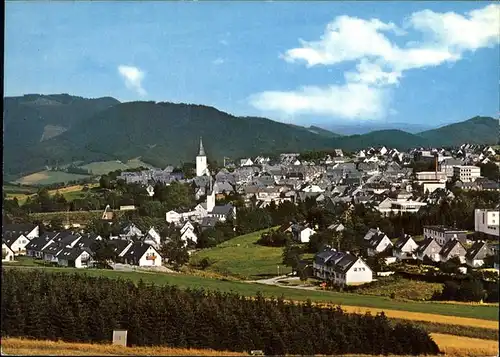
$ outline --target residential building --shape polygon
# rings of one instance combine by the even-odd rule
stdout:
[[[475,231],[480,232],[492,237],[498,238],[500,235],[500,209],[475,209]]]
[[[316,231],[308,227],[307,227],[300,225],[295,225],[293,226],[292,227],[292,235],[296,241],[300,242],[301,243],[307,243],[310,241],[310,237],[315,234],[316,234]]]
[[[438,189],[446,189],[446,184],[445,182],[433,181],[422,182],[424,194],[425,193],[431,193]]]
[[[393,253],[396,259],[400,261],[410,259],[416,259],[416,255],[415,253],[418,248],[418,245],[410,235],[405,235],[397,240],[394,245]]]
[[[440,258],[439,254],[442,248],[436,241],[435,239],[431,238],[427,238],[422,241],[419,245],[419,247],[415,250],[415,254],[417,259],[422,261],[427,258],[435,262],[439,262]]]
[[[441,250],[439,254],[441,262],[445,262],[458,256],[463,264],[465,261],[465,257],[467,252],[463,245],[456,239],[452,238],[452,239],[448,240]]]
[[[467,265],[473,268],[477,268],[483,266],[485,258],[490,255],[494,255],[494,253],[490,247],[487,242],[481,241],[476,241],[467,251],[465,256],[465,260]]]
[[[458,240],[464,244],[467,242],[467,231],[463,230],[459,230],[443,226],[423,226],[423,234],[425,238],[430,238],[435,239],[440,246],[444,246],[450,239],[454,238]]]
[[[359,285],[372,282],[373,278],[373,272],[365,262],[360,258],[353,255],[348,252],[338,252],[333,249],[316,254],[313,264],[313,268],[314,276],[320,279],[330,281],[337,285]]]
[[[162,266],[162,257],[154,247],[150,245],[143,242],[135,242],[129,247],[122,257],[123,261],[127,264],[150,267],[157,266]]]
[[[58,265],[62,266],[78,268],[86,268],[91,267],[92,257],[92,251],[88,248],[69,248],[65,247],[57,255],[57,260]]]
[[[364,241],[366,245],[367,251],[367,255],[370,256],[374,256],[383,252],[392,247],[393,245],[390,239],[385,234],[380,232],[380,233],[375,234],[368,240]]]
[[[473,182],[478,178],[481,176],[480,168],[476,166],[464,165],[453,166],[453,174],[455,178],[462,182]]]
[[[415,213],[419,211],[421,207],[425,207],[428,203],[409,200],[405,201],[392,199],[388,197],[377,206],[378,211],[385,215],[389,215],[391,212],[395,214],[406,213]]]
[[[4,242],[2,242],[2,261],[13,261],[15,257],[15,254],[9,246]]]
[[[445,182],[447,181],[447,177],[446,172],[442,171],[424,171],[420,172],[416,172],[415,177],[417,182],[422,183],[428,181],[435,182],[433,181],[441,182]]]

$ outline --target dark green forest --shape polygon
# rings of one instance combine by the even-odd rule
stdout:
[[[313,306],[310,301],[300,304],[285,303],[282,298],[267,300],[260,295],[253,299],[244,298],[235,294],[197,290],[181,290],[175,286],[162,286],[146,285],[142,281],[137,285],[129,281],[85,276],[87,275],[24,271],[16,269],[3,269],[2,274],[2,299],[1,330],[3,337],[25,337],[54,340],[59,339],[75,342],[111,342],[113,328],[128,329],[128,345],[133,346],[160,346],[202,348],[243,352],[258,349],[272,355],[297,354],[307,355],[320,354],[389,354],[422,355],[439,353],[438,347],[425,330],[407,323],[391,324],[384,314],[373,315],[347,314],[340,307],[327,309]]]

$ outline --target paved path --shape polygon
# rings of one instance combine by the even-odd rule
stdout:
[[[281,284],[277,281],[282,280],[296,281],[301,279],[298,277],[294,277],[290,278],[290,276],[284,275],[285,276],[280,276],[268,279],[255,280],[251,281],[245,281],[248,283],[255,283],[267,285],[277,286],[287,288],[305,290],[316,291],[319,289],[315,286],[296,286],[284,284]]]

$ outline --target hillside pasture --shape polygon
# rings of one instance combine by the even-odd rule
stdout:
[[[262,279],[268,277],[273,277],[278,275],[278,265],[279,267],[279,275],[291,273],[291,268],[287,267],[282,264],[282,248],[276,247],[267,247],[256,244],[262,233],[267,231],[267,229],[237,237],[222,243],[215,247],[202,250],[193,254],[190,260],[191,265],[197,265],[202,259],[206,258],[212,263],[206,270],[222,274],[225,274],[249,280],[256,279]]]
[[[422,315],[444,315],[444,318],[449,317],[450,321],[459,321],[463,318],[468,318],[467,322],[470,326],[498,328],[498,306],[438,304],[423,302],[399,301],[384,297],[325,291],[304,290],[275,286],[221,279],[214,279],[177,273],[173,274],[156,272],[128,272],[108,270],[65,268],[3,266],[3,269],[43,269],[53,272],[87,274],[93,276],[127,279],[137,283],[142,279],[146,283],[152,283],[160,285],[171,284],[183,289],[190,288],[200,288],[208,290],[218,290],[224,292],[232,292],[249,297],[255,296],[260,291],[264,297],[278,297],[283,296],[285,300],[302,301],[309,299],[313,302],[319,303],[339,305],[347,309],[368,309],[372,311],[405,311],[418,313],[418,320],[423,321]],[[406,314],[400,312],[398,318],[404,318]],[[436,316],[432,316],[435,322],[439,322]]]
[[[88,175],[75,174],[59,171],[51,171],[46,170],[28,175],[20,178],[13,183],[19,183],[23,185],[48,185],[58,183],[64,183],[66,182],[90,178],[92,176]]]
[[[118,160],[113,161],[95,162],[80,166],[80,168],[86,169],[94,175],[103,175],[113,171],[119,170],[123,170],[132,169],[143,166],[144,167],[151,167],[151,165],[145,163],[140,160],[140,158],[135,158],[128,161],[124,163]]]

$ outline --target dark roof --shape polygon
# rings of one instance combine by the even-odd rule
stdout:
[[[420,242],[420,243],[417,249],[416,248],[416,253],[423,253],[434,241],[434,243],[439,245],[435,240],[431,238],[427,238]]]
[[[215,225],[218,221],[217,217],[204,217],[202,220],[200,225],[203,227],[214,227]]]
[[[213,214],[217,214],[228,215],[231,211],[233,209],[233,205],[232,205],[229,203],[222,206],[215,206],[212,211],[211,213]]]
[[[95,235],[94,237],[90,236],[82,236],[75,245],[74,247],[77,248],[91,248],[94,243],[98,241],[95,239]]]
[[[2,227],[2,234],[4,234],[7,232],[12,232],[12,234],[19,234],[17,235],[23,234],[27,234],[37,227],[37,225],[33,224],[4,224]]]
[[[113,249],[116,254],[120,254],[129,244],[129,241],[120,239],[112,239],[114,240],[110,240],[108,243]]]
[[[343,257],[339,260],[334,263],[330,262],[333,266],[334,270],[338,272],[343,273],[347,272],[355,263],[358,259],[357,257],[351,254],[347,254],[345,253]]]
[[[480,241],[476,241],[469,249],[465,255],[466,259],[470,260],[477,259],[481,259],[488,254],[488,245],[486,242]],[[479,255],[480,251],[482,253],[484,253]]]
[[[72,244],[76,241],[82,238],[80,237],[82,236],[78,235],[69,234],[62,237],[59,236],[55,238],[55,241],[64,247]]]
[[[57,253],[63,249],[65,247],[62,246],[58,243],[53,243],[42,249],[42,251],[44,254],[48,254],[57,255]]]
[[[455,239],[450,239],[442,248],[439,254],[443,256],[448,256],[450,252],[454,249],[457,244],[465,251],[465,249],[459,241]]]
[[[405,235],[397,240],[394,245],[394,248],[399,249],[400,249],[412,238],[410,235],[406,235],[405,233]]]
[[[132,244],[132,245],[123,256],[124,259],[128,259],[139,260],[146,252],[152,246],[146,243],[140,242],[136,242]]]
[[[335,262],[336,261],[340,260],[347,253],[339,252],[338,252],[334,250],[325,250],[315,255],[315,260],[316,264],[325,264],[331,261]]]
[[[14,242],[19,238],[21,234],[19,234],[12,232],[5,232],[2,236],[2,242],[4,242],[7,246],[11,247]],[[26,239],[30,240],[27,238],[26,238]]]
[[[365,244],[367,244],[367,247],[372,248],[376,248],[386,236],[383,232],[378,232],[369,239],[370,240],[365,241]]]
[[[60,259],[68,260],[68,261],[77,259],[81,254],[85,251],[90,254],[92,254],[90,250],[83,248],[84,249],[73,247],[75,248],[65,248],[61,250],[57,256],[59,260]]]
[[[48,235],[44,235],[44,236],[33,238],[26,246],[26,250],[39,251],[41,251],[44,246],[52,240],[52,238]]]

